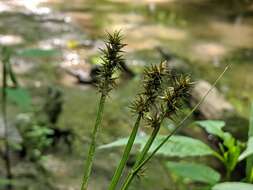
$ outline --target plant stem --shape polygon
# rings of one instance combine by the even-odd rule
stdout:
[[[160,129],[160,126],[156,126],[156,128],[155,126],[147,142],[142,150],[138,156],[136,161],[134,165],[134,168],[138,166],[144,159],[150,149],[151,145],[152,145]]]
[[[12,177],[11,166],[10,151],[8,131],[7,118],[7,112],[6,108],[7,98],[6,90],[7,86],[7,63],[5,62],[3,62],[3,71],[2,88],[2,112],[3,116],[4,134],[4,140],[5,150],[4,154],[6,170],[6,177],[8,180],[8,184],[6,187],[7,190],[11,190],[12,189],[11,180],[13,176]]]
[[[148,152],[156,137],[160,129],[160,126],[155,126],[147,142],[143,148],[142,150],[137,157],[137,159],[132,169],[132,170],[136,169],[139,164],[143,161]],[[123,188],[126,189],[127,189],[133,179],[132,174],[131,172],[130,172],[127,177],[124,184],[123,183]]]
[[[253,183],[253,155],[249,156],[246,160],[246,176],[247,180],[249,183]],[[248,142],[253,136],[253,103],[252,101],[251,107],[250,120],[249,125],[248,138]]]
[[[226,180],[229,181],[230,181],[231,176],[231,172],[229,168],[226,168]]]
[[[121,160],[114,174],[109,187],[109,190],[114,190],[116,187],[122,174],[124,168],[126,164],[129,157],[130,153],[131,150],[135,139],[138,131],[142,115],[140,113],[137,118],[132,131],[128,140],[126,147],[125,147],[123,155]]]
[[[97,135],[101,125],[103,112],[104,110],[104,106],[106,98],[106,95],[102,93],[101,96],[99,104],[98,113],[97,111],[97,116],[94,128],[93,129],[92,135],[91,137],[91,141],[88,152],[88,156],[86,161],[84,169],[84,173],[81,188],[81,190],[87,190],[89,177],[90,177],[93,161],[95,153],[96,147],[96,143]]]
[[[201,99],[192,109],[181,121],[171,133],[155,148],[152,153],[135,168],[130,172],[129,176],[126,180],[121,189],[122,190],[127,190],[130,184],[135,176],[144,165],[151,159],[166,142],[175,134],[181,129],[183,125],[197,109],[203,102],[208,95],[214,88],[218,82],[222,77],[225,73],[229,67],[228,65],[218,77],[215,81],[212,86]]]

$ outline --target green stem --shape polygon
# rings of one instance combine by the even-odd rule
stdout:
[[[226,180],[229,181],[230,181],[231,175],[231,171],[227,166],[226,171]]]
[[[109,190],[114,190],[116,187],[122,174],[124,168],[126,164],[129,157],[130,153],[131,150],[135,139],[138,131],[141,119],[141,114],[139,114],[137,118],[133,129],[131,133],[126,146],[121,160],[114,174],[109,187]]]
[[[106,96],[105,94],[101,94],[100,103],[99,101],[99,106],[97,114],[97,116],[94,128],[92,134],[90,146],[88,152],[88,156],[85,165],[84,169],[84,173],[82,183],[81,190],[87,190],[89,177],[90,177],[93,161],[95,153],[96,147],[96,141],[98,133],[99,130],[101,125],[103,112],[104,110],[104,106],[106,98]]]
[[[3,61],[3,71],[2,88],[2,111],[3,117],[4,131],[4,135],[5,153],[4,153],[6,172],[6,176],[8,180],[8,184],[6,187],[7,190],[11,190],[12,188],[11,182],[12,178],[11,165],[10,153],[9,138],[7,120],[7,112],[6,108],[7,96],[6,92],[7,86],[7,62]]]
[[[150,149],[150,148],[154,141],[160,129],[160,126],[155,126],[157,127],[154,127],[153,131],[144,147],[140,153],[137,157],[137,159],[132,169],[132,171],[137,168],[137,167],[144,159]],[[123,185],[123,189],[127,189],[128,187],[131,183],[133,179],[132,172],[130,172],[127,177],[124,184]]]
[[[214,156],[223,163],[225,163],[225,161],[222,155],[221,156],[218,152],[214,151],[213,152],[213,156]]]
[[[225,73],[229,67],[228,65],[218,77],[215,81],[212,86],[201,99],[192,109],[183,119],[169,135],[156,147],[150,155],[146,158],[134,169],[130,172],[129,176],[126,180],[121,190],[127,190],[131,182],[135,176],[139,171],[160,149],[169,139],[181,129],[183,125],[197,109],[203,102],[208,95],[214,88],[218,82],[222,77]]]
[[[160,126],[156,126],[156,128],[155,126],[148,140],[140,154],[138,155],[137,160],[135,163],[134,168],[138,166],[144,159],[150,149],[150,148],[154,141],[160,129]]]

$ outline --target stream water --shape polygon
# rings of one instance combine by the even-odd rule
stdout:
[[[66,73],[65,70],[76,70],[84,73],[90,69],[92,65],[98,63],[98,50],[101,46],[106,31],[121,30],[124,36],[124,40],[128,45],[126,51],[127,64],[136,72],[140,72],[143,65],[160,62],[161,57],[156,47],[161,47],[166,52],[170,53],[183,60],[189,60],[188,65],[191,69],[191,73],[195,79],[204,79],[212,82],[227,64],[232,65],[218,86],[220,90],[224,95],[235,107],[241,117],[248,118],[249,106],[253,96],[253,1],[205,0],[74,0],[69,1],[59,0],[6,0],[0,2],[0,44],[12,46],[19,51],[31,48],[38,48],[46,50],[57,50],[56,55],[50,56],[39,55],[35,56],[14,57],[15,69],[21,77],[21,82],[37,95],[42,90],[33,90],[51,84],[58,84],[64,89],[66,102],[63,115],[60,120],[59,125],[65,127],[72,127],[82,134],[88,134],[90,130],[87,126],[94,124],[89,120],[94,117],[96,102],[96,93],[94,89],[80,86],[76,83],[76,79]],[[101,137],[100,143],[107,142],[129,132],[130,114],[122,106],[126,107],[138,88],[134,85],[138,82],[126,82],[126,86],[121,88],[118,93],[113,93],[111,98],[114,102],[105,114],[105,123],[106,135]],[[77,143],[77,154],[70,158],[63,156],[50,158],[51,163],[47,163],[48,168],[52,170],[54,177],[50,180],[56,183],[57,189],[66,190],[72,190],[79,189],[83,155],[83,146]],[[104,160],[104,154],[99,154],[95,167],[98,172],[94,174],[92,184],[95,190],[105,189],[111,174],[111,165],[106,164],[110,162],[114,166],[119,155],[114,152],[108,154],[108,158]],[[157,166],[150,166],[153,170],[147,174],[153,176],[146,180],[141,181],[137,188],[152,189],[152,185],[159,180],[158,189],[166,189],[171,182],[167,177],[163,166],[156,162]],[[80,102],[85,102],[86,110],[80,110]],[[161,175],[152,175],[152,172],[160,172]],[[128,96],[123,101],[121,96]],[[116,110],[121,110],[117,113],[113,114]]]

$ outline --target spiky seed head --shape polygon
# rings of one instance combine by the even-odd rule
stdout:
[[[102,65],[100,69],[99,70],[98,77],[98,81],[97,85],[100,92],[106,95],[114,88],[115,84],[115,78],[112,77],[116,70],[121,68],[121,66],[124,61],[122,54],[123,50],[122,49],[126,44],[122,44],[122,37],[119,32],[115,32],[112,34],[107,33],[107,39],[105,42],[105,48],[101,49],[102,57],[101,56],[102,61]]]
[[[153,128],[159,127],[162,121],[162,113],[157,111],[156,112],[151,114],[152,115],[147,115],[145,118],[147,125],[152,127]]]
[[[171,115],[176,113],[177,109],[178,111],[180,106],[181,108],[181,103],[189,96],[189,92],[191,88],[192,84],[189,76],[184,76],[182,75],[177,78],[176,77],[173,83],[173,87],[171,87],[167,88],[164,92],[164,95],[160,97],[165,103],[166,105],[165,114],[167,117],[171,117]]]
[[[143,115],[150,110],[150,106],[151,108],[155,103],[155,101],[158,96],[161,89],[162,83],[162,78],[164,75],[165,68],[162,62],[158,65],[151,65],[150,67],[146,67],[144,70],[143,85],[143,92],[142,92],[138,95],[137,96],[131,107],[133,112]]]

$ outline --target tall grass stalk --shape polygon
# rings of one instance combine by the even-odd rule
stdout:
[[[195,106],[186,116],[166,138],[151,152],[149,156],[148,156],[135,167],[131,170],[129,174],[125,180],[121,188],[121,190],[127,190],[129,187],[131,183],[134,178],[145,164],[149,161],[150,161],[152,157],[156,154],[165,143],[182,128],[183,125],[197,109],[203,102],[208,95],[214,88],[217,84],[218,82],[223,76],[229,67],[228,65],[218,77],[212,85],[212,86]]]
[[[101,125],[103,112],[104,110],[104,106],[106,98],[106,95],[102,94],[100,100],[98,109],[97,116],[94,128],[92,134],[90,146],[88,151],[88,155],[85,166],[84,170],[84,174],[82,182],[81,190],[85,190],[87,189],[89,177],[91,173],[93,160],[94,160],[94,156],[96,148],[96,141],[99,129]]]
[[[122,174],[124,168],[126,164],[129,157],[129,155],[133,145],[135,139],[138,131],[141,119],[141,114],[139,114],[135,122],[135,124],[133,128],[124,151],[122,158],[115,172],[110,184],[109,189],[109,190],[113,190],[115,189],[120,178]]]
[[[124,61],[121,54],[122,52],[122,48],[126,45],[121,43],[122,38],[119,32],[114,32],[116,33],[110,34],[108,32],[107,39],[105,42],[105,48],[101,50],[102,55],[101,57],[102,61],[101,66],[99,69],[97,86],[99,91],[101,94],[100,100],[99,102],[95,125],[92,132],[91,141],[88,152],[87,157],[84,168],[84,173],[81,186],[81,190],[87,190],[88,186],[89,179],[91,174],[92,167],[96,149],[96,145],[98,133],[101,126],[102,118],[104,110],[104,105],[107,97],[109,93],[115,86],[115,82],[116,78],[113,77],[114,73],[119,69]]]

